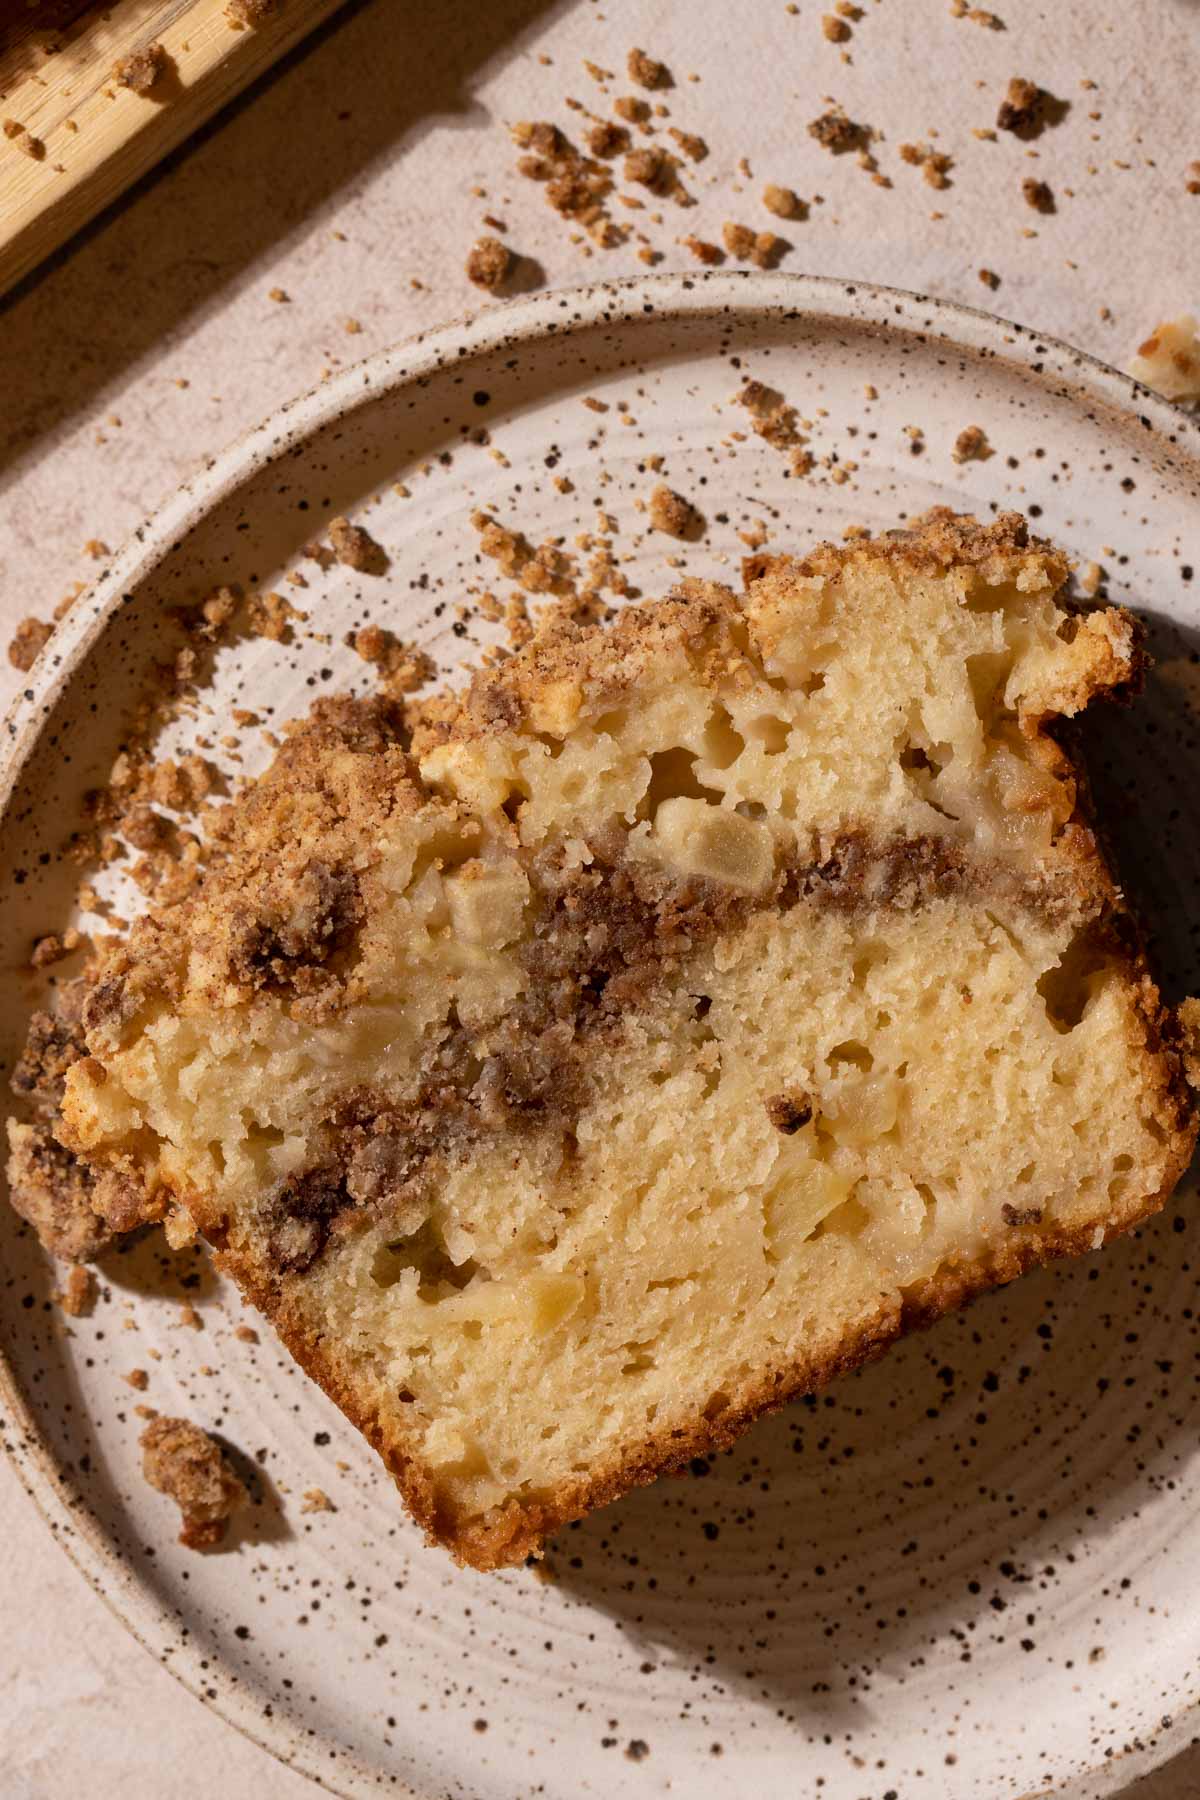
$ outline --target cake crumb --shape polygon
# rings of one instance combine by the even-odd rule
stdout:
[[[978,279],[986,286],[994,290],[1000,286],[1000,278],[991,268],[979,268],[978,273]]]
[[[203,1328],[203,1320],[197,1309],[189,1303],[185,1303],[179,1309],[177,1317],[177,1325],[199,1331]]]
[[[630,78],[639,85],[650,90],[656,90],[672,85],[669,72],[665,64],[649,55],[641,48],[634,48],[629,51],[627,59],[627,71]]]
[[[688,250],[700,262],[709,266],[717,265],[724,261],[724,253],[719,246],[709,241],[700,239],[692,234],[679,240],[682,246]]]
[[[118,58],[112,69],[112,78],[121,86],[140,96],[150,93],[168,71],[171,61],[163,45],[157,41],[137,48],[124,57]]]
[[[762,194],[762,203],[766,209],[775,216],[788,219],[799,219],[806,215],[807,207],[792,189],[773,183],[767,183]]]
[[[362,526],[353,524],[345,517],[339,515],[330,521],[327,529],[334,556],[339,563],[361,573],[379,575],[385,572],[388,562],[385,551]]]
[[[841,108],[834,108],[814,119],[807,126],[808,133],[823,147],[837,155],[865,147],[869,134],[863,126],[851,120]]]
[[[15,1211],[33,1227],[41,1244],[52,1256],[73,1264],[91,1261],[111,1246],[115,1235],[91,1204],[95,1186],[76,1158],[60,1145],[45,1123],[9,1124],[9,1199]],[[62,1075],[79,1053],[61,1042],[49,1014],[35,1015],[32,1030],[41,1018],[45,1042],[36,1061],[47,1066],[28,1068],[23,1076],[20,1063],[13,1077],[14,1087],[37,1102],[52,1098]],[[108,1205],[124,1198],[121,1176],[115,1173],[112,1182],[99,1197]]]
[[[1100,564],[1094,561],[1087,563],[1079,577],[1079,588],[1087,598],[1094,598],[1098,592],[1103,582],[1103,570]]]
[[[899,146],[900,159],[907,164],[920,167],[926,184],[937,189],[943,189],[949,186],[948,173],[954,164],[950,154],[936,150],[931,144],[906,142]]]
[[[626,127],[607,120],[599,120],[589,128],[584,139],[590,155],[603,159],[609,159],[628,150],[630,145],[630,136]]]
[[[1182,315],[1175,319],[1163,322],[1139,345],[1129,371],[1135,378],[1170,400],[1189,403],[1200,400],[1200,340],[1197,335],[1197,321],[1193,315]]]
[[[292,641],[291,619],[303,619],[307,616],[277,591],[271,590],[251,597],[248,611],[251,634],[283,645]]]
[[[149,1385],[149,1376],[147,1371],[139,1367],[135,1367],[124,1374],[123,1379],[131,1387],[139,1391],[145,1391]]]
[[[1049,214],[1055,212],[1055,202],[1053,192],[1048,183],[1043,180],[1027,178],[1022,181],[1022,194],[1027,204],[1035,210],[1044,214]]]
[[[1188,194],[1193,195],[1200,195],[1200,161],[1192,161],[1188,166],[1185,186]]]
[[[1013,77],[1008,84],[1005,96],[999,107],[996,120],[997,128],[1019,135],[1036,135],[1044,122],[1050,94],[1035,83],[1023,77]]]
[[[738,260],[753,262],[757,267],[764,269],[772,267],[785,247],[784,240],[769,231],[757,232],[743,224],[727,220],[722,227],[722,236],[726,250]]]
[[[652,528],[681,540],[694,538],[702,527],[700,515],[688,500],[662,483],[650,493],[648,511]]]
[[[969,425],[957,434],[952,454],[954,462],[961,463],[973,460],[984,460],[992,454],[986,434],[982,428],[977,425]]]
[[[53,634],[53,624],[29,615],[18,624],[9,643],[7,653],[10,664],[25,674],[32,669],[40,653]]]
[[[407,644],[388,629],[372,624],[348,635],[346,643],[365,661],[379,669],[383,690],[395,696],[414,692],[437,675],[437,666],[426,652]]]
[[[750,415],[754,431],[775,449],[789,450],[803,443],[804,437],[800,429],[796,408],[788,403],[780,392],[757,380],[748,379],[736,397],[737,403],[745,408]]]
[[[256,29],[278,12],[282,0],[228,0],[225,10],[226,20],[232,29]]]
[[[93,1308],[95,1296],[95,1282],[91,1271],[82,1265],[74,1264],[67,1269],[62,1286],[54,1296],[62,1311],[71,1317],[87,1316]]]
[[[73,938],[73,942],[69,946],[65,937],[50,933],[36,940],[29,959],[30,967],[38,969],[52,965],[70,954],[80,941],[79,932],[65,934]]]
[[[849,39],[852,35],[850,26],[846,20],[834,14],[824,14],[821,19],[821,27],[823,35],[829,42],[840,43]]]
[[[145,1478],[155,1489],[171,1498],[180,1507],[182,1529],[178,1541],[189,1549],[200,1550],[216,1547],[225,1537],[230,1518],[248,1502],[248,1492],[218,1442],[199,1427],[182,1418],[161,1416],[153,1418],[140,1437]]]
[[[703,160],[710,154],[706,139],[696,134],[687,132],[674,127],[669,127],[668,134],[690,160],[696,163]]]
[[[322,1489],[314,1486],[304,1491],[301,1502],[300,1509],[301,1514],[311,1514],[319,1512],[333,1513],[337,1511],[336,1506]]]
[[[43,141],[29,132],[23,124],[10,117],[3,120],[0,126],[4,136],[20,152],[36,162],[45,158],[45,145]]]
[[[234,1328],[234,1335],[237,1340],[251,1345],[257,1345],[260,1341],[259,1332],[250,1326],[243,1323]]]
[[[508,247],[495,237],[485,236],[478,239],[469,252],[465,266],[466,277],[474,284],[490,292],[497,292],[503,285],[511,271],[513,260],[512,254]]]
[[[613,109],[619,118],[629,124],[644,124],[650,118],[650,108],[649,103],[637,96],[622,96],[614,100]]]

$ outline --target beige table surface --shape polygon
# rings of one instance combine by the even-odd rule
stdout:
[[[489,211],[504,220],[526,284],[562,284],[641,270],[636,242],[588,256],[532,183],[515,175],[504,125],[526,117],[576,125],[567,95],[603,112],[632,87],[624,73],[627,49],[640,44],[671,66],[670,123],[705,136],[711,154],[687,176],[698,205],[629,214],[669,269],[695,267],[678,237],[718,239],[725,219],[778,228],[791,244],[780,266],[914,287],[996,310],[1120,363],[1157,319],[1200,304],[1200,197],[1186,194],[1187,162],[1199,158],[1200,6],[1196,0],[991,0],[1004,29],[952,17],[949,0],[867,0],[844,46],[822,36],[819,0],[608,0],[373,1],[354,6],[0,309],[0,636],[28,611],[47,615],[72,584],[96,572],[83,547],[94,538],[113,546],[207,455],[332,368],[479,302],[463,275],[464,255]],[[6,1800],[209,1797],[291,1797],[314,1791],[206,1711],[145,1656],[68,1565],[5,1465],[0,1470],[0,1794]],[[1036,144],[981,140],[1008,77],[1029,74],[1069,106]],[[875,153],[893,185],[879,186],[851,157],[831,158],[804,130],[832,97],[881,134]],[[1200,1752],[1137,1787],[1137,1800],[1191,1800],[1200,1793]],[[897,155],[903,141],[931,142],[954,157],[947,189],[935,190]],[[759,201],[767,180],[822,198],[802,223],[773,221]],[[1048,217],[1029,210],[1020,189],[1027,175],[1050,182],[1058,209]],[[618,73],[605,92],[583,66],[584,59]],[[0,699],[6,702],[20,677],[2,665]],[[1000,276],[994,292],[979,281],[981,266]]]

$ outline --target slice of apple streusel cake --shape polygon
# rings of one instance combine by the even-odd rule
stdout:
[[[560,625],[425,714],[412,735],[384,705],[325,705],[227,814],[212,869],[190,898],[150,913],[94,971],[80,1021],[86,1052],[66,1070],[58,1137],[104,1192],[140,1183],[146,1206],[182,1206],[301,1362],[375,1444],[428,1533],[480,1569],[522,1559],[562,1523],[736,1435],[754,1416],[865,1358],[904,1330],[1049,1257],[1092,1249],[1162,1204],[1189,1158],[1196,1131],[1177,1018],[1162,1004],[1080,798],[1081,770],[1051,729],[1098,694],[1133,686],[1141,660],[1137,622],[1119,609],[1077,613],[1061,603],[1067,561],[1010,514],[987,526],[942,515],[913,530],[754,565],[744,598],[701,580],[622,612],[609,628]]]

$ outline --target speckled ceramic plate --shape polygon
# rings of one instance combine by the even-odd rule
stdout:
[[[749,1433],[733,1452],[628,1499],[560,1537],[544,1567],[485,1578],[424,1547],[367,1448],[263,1332],[257,1346],[234,1335],[243,1310],[199,1253],[172,1260],[152,1243],[108,1259],[95,1316],[71,1323],[49,1301],[53,1277],[29,1236],[3,1223],[4,1435],[52,1530],[146,1646],[241,1729],[334,1791],[511,1800],[515,1795],[867,1800],[1110,1794],[1193,1735],[1200,1608],[1200,1394],[1195,1379],[1194,1198],[1182,1194],[1156,1223],[1099,1256],[1029,1278]],[[482,505],[535,540],[595,529],[597,508],[614,519],[617,551],[646,592],[670,583],[677,545],[645,534],[639,503],[658,478],[693,498],[708,523],[686,566],[734,578],[745,531],[783,549],[856,525],[885,526],[939,501],[986,512],[1014,504],[1105,576],[1108,593],[1149,613],[1159,665],[1140,707],[1096,721],[1094,760],[1173,993],[1197,983],[1195,661],[1200,638],[1200,433],[1172,409],[1091,360],[997,320],[912,296],[823,280],[720,274],[542,295],[386,352],[301,400],[218,460],[145,526],[61,627],[9,722],[8,798],[0,833],[4,1056],[9,1062],[34,995],[25,966],[33,934],[62,922],[76,871],[62,851],[79,793],[113,762],[122,710],[170,639],[167,608],[227,581],[281,589],[311,615],[290,646],[252,639],[220,650],[184,737],[224,738],[240,705],[277,725],[322,692],[365,682],[343,634],[368,618],[389,622],[453,667],[477,655],[488,629],[456,609],[487,581],[469,514]],[[176,1546],[174,1511],[138,1475],[132,1368],[149,1372],[145,1401],[213,1427],[247,1459],[257,1500],[226,1552],[199,1558]],[[815,470],[798,479],[732,400],[747,375],[771,383],[807,420]],[[391,557],[385,577],[319,570],[301,551],[335,511],[361,516]],[[986,430],[990,458],[956,464],[953,441],[971,423]],[[325,1491],[337,1512],[301,1510],[309,1488]],[[202,1330],[178,1323],[183,1301],[199,1309]],[[247,730],[244,767],[264,754]]]

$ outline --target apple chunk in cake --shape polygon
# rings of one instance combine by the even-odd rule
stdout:
[[[733,1436],[756,1414],[854,1364],[905,1329],[1050,1256],[1091,1249],[1161,1205],[1188,1159],[1196,1130],[1173,1016],[1161,1003],[1079,797],[1080,770],[1051,727],[1139,675],[1138,627],[1118,609],[1076,614],[1061,603],[1066,560],[1009,514],[990,526],[942,516],[913,531],[752,566],[746,594],[687,580],[665,601],[627,608],[609,628],[560,626],[422,717],[413,735],[384,706],[326,704],[227,814],[212,870],[192,897],[145,918],[96,971],[81,1015],[87,1053],[67,1070],[58,1134],[72,1155],[190,1213],[227,1268],[388,1462],[419,1522],[463,1560],[485,1569],[524,1557],[561,1523]]]

